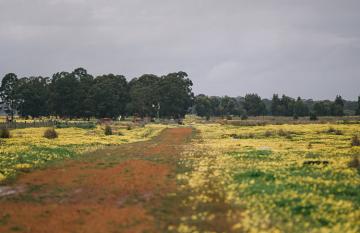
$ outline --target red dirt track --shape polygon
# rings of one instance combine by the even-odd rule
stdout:
[[[21,175],[11,187],[26,190],[22,193],[0,197],[0,232],[69,233],[84,232],[88,233],[117,232],[161,232],[165,224],[152,214],[152,210],[158,208],[168,193],[176,192],[175,171],[177,159],[180,155],[183,146],[192,135],[192,129],[188,128],[165,129],[161,135],[149,141],[106,148],[84,156],[80,159],[62,162],[41,170],[37,170],[30,173]]]

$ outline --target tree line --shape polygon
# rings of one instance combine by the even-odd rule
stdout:
[[[176,72],[161,76],[157,76],[152,74],[145,74],[128,82],[124,76],[111,74],[100,75],[95,77],[87,72],[84,68],[78,68],[71,72],[60,72],[53,74],[51,78],[38,76],[18,78],[16,74],[10,72],[4,76],[1,83],[0,91],[0,95],[6,111],[11,118],[17,113],[22,116],[27,117],[57,116],[63,118],[83,118],[88,119],[92,117],[103,118],[116,118],[120,116],[133,115],[141,117],[147,116],[152,117],[158,116],[159,117],[180,118],[184,116],[192,105],[194,97],[192,90],[193,83],[185,72]]]
[[[247,117],[248,116],[260,116],[264,115],[302,117],[311,115],[320,116],[333,116],[356,115],[360,115],[360,95],[357,102],[344,100],[339,94],[335,97],[334,101],[327,100],[321,101],[307,100],[299,97],[295,99],[285,95],[279,96],[278,94],[274,94],[271,100],[267,99],[262,99],[258,94],[248,94],[243,97],[235,97],[237,98],[226,96],[222,97],[214,96],[207,96],[203,94],[195,96],[193,112],[203,117],[218,116],[228,116],[230,115]]]
[[[1,81],[0,96],[7,113],[12,119],[15,113],[25,117],[32,117],[55,116],[63,118],[81,118],[88,119],[92,117],[101,118],[116,118],[120,116],[156,117],[169,118],[181,118],[188,113],[193,113],[203,117],[232,115],[245,117],[266,115],[299,117],[312,115],[319,116],[338,116],[360,114],[360,97],[357,101],[346,101],[339,94],[333,101],[327,100],[321,101],[307,100],[299,97],[295,99],[285,95],[274,94],[272,99],[262,99],[258,94],[248,94],[243,97],[228,97],[208,96],[201,94],[195,97],[192,91],[193,84],[185,72],[176,72],[161,76],[146,74],[128,81],[123,75],[105,74],[94,77],[83,68],[78,68],[71,72],[58,72],[49,77],[36,76],[19,78],[13,73],[6,74]]]

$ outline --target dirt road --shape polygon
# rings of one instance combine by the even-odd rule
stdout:
[[[192,134],[192,128],[175,128],[163,131],[161,135],[149,141],[129,144],[103,149],[77,159],[54,164],[46,168],[21,175],[14,183],[6,188],[8,192],[0,196],[0,232],[13,232],[56,233],[61,232],[72,233],[85,232],[89,233],[116,232],[162,232],[166,224],[164,215],[169,215],[166,208],[162,210],[166,197],[176,191],[176,162],[182,150],[182,146],[189,140]]]

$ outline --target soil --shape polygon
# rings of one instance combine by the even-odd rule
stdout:
[[[177,191],[176,180],[176,165],[183,147],[189,140],[192,134],[192,128],[174,128],[164,130],[159,136],[149,141],[122,145],[103,149],[84,155],[77,159],[60,162],[25,174],[21,174],[14,183],[6,187],[2,187],[3,193],[0,197],[0,232],[69,233],[85,232],[90,233],[115,232],[163,232],[167,224],[166,218],[160,214],[166,215],[166,208],[162,210],[167,196]]]

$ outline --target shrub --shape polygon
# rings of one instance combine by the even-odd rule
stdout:
[[[292,139],[292,137],[291,132],[283,130],[284,129],[280,129],[278,132],[278,134],[280,137],[284,137],[288,139]]]
[[[236,139],[252,139],[256,137],[257,136],[253,133],[249,133],[247,134],[229,134],[228,136],[233,138]]]
[[[330,162],[326,160],[308,160],[303,162],[303,166],[308,165],[325,165],[325,166],[330,164]]]
[[[331,134],[342,135],[343,134],[341,130],[335,129],[332,127],[331,127],[325,132]]]
[[[282,129],[281,128],[278,132],[278,135],[282,137],[285,137],[290,133]]]
[[[269,131],[269,130],[265,132],[264,135],[266,137],[271,137],[273,135],[272,131]]]
[[[319,154],[311,152],[307,153],[307,155],[306,153],[305,158],[310,158],[313,159],[318,158],[321,156]]]
[[[96,127],[95,123],[91,122],[87,123],[85,123],[76,125],[73,127],[84,129],[92,129],[96,128]]]
[[[360,146],[360,140],[358,136],[357,135],[353,136],[353,137],[351,141],[351,145],[354,146]]]
[[[307,147],[308,149],[312,149],[313,147],[311,142],[309,142]]]
[[[232,120],[232,116],[228,115],[226,117],[227,120]]]
[[[311,121],[315,121],[319,119],[318,118],[316,114],[315,113],[311,113],[309,118]]]
[[[143,134],[144,139],[145,138],[148,137],[153,133],[153,129],[151,128],[149,128],[145,130]]]
[[[360,162],[358,157],[360,156],[356,156],[351,160],[349,161],[348,166],[350,168],[354,168],[360,170]]]
[[[247,114],[242,114],[241,116],[241,120],[247,120],[248,118]]]
[[[104,134],[107,135],[112,135],[113,134],[112,129],[110,125],[106,125],[104,130]]]
[[[45,130],[43,137],[47,138],[48,139],[54,139],[58,137],[58,133],[56,132],[54,128],[49,128]]]
[[[129,123],[127,126],[127,130],[131,130],[132,128],[132,127]]]
[[[60,123],[56,123],[55,127],[58,128],[69,128],[71,127],[85,129],[94,129],[96,127],[95,123],[91,122],[85,123],[74,123],[58,122]]]
[[[5,128],[4,128],[0,130],[0,138],[10,138],[11,137],[9,129]]]
[[[298,120],[299,118],[297,114],[296,113],[293,117],[294,120]]]

